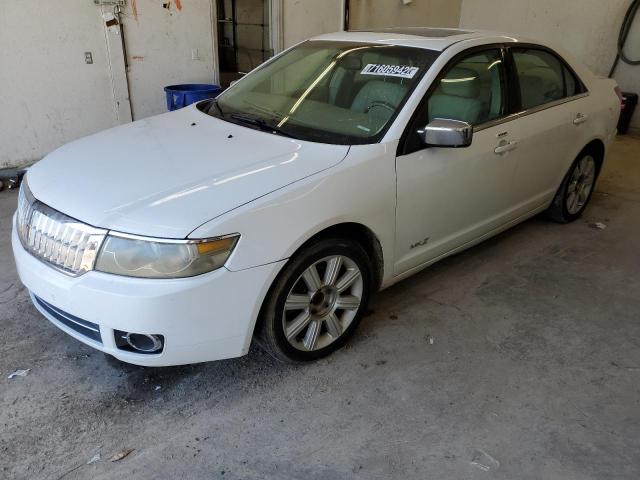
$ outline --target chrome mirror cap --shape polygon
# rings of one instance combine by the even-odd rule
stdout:
[[[471,146],[473,135],[473,127],[468,123],[463,121],[447,119],[435,119],[423,129],[416,131],[425,145],[429,146],[447,148],[461,148]]]

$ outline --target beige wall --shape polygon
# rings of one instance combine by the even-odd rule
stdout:
[[[78,138],[130,120],[131,110],[137,119],[166,111],[163,86],[176,83],[197,82],[214,83],[214,57],[211,0],[191,0],[182,2],[182,10],[178,12],[174,1],[170,10],[165,9],[159,0],[137,0],[138,20],[134,20],[129,1],[124,18],[125,33],[129,65],[130,110],[119,34],[107,30],[102,16],[103,9],[94,5],[91,0],[24,0],[18,1],[0,0],[0,168],[32,163],[58,147]],[[93,53],[93,64],[85,64],[84,51]]]
[[[81,136],[115,125],[117,121],[109,72],[104,27],[98,9],[90,1],[64,0],[45,2],[38,0],[9,1],[0,0],[0,168],[30,163],[62,144]],[[85,64],[84,51],[92,51],[94,64]]]
[[[284,44],[285,48],[316,35],[338,31],[342,29],[343,23],[343,12],[344,4],[343,0],[283,0],[283,30]]]
[[[356,30],[379,27],[410,26],[458,27],[462,0],[414,0],[406,6],[401,0],[350,0],[349,30]]]
[[[460,24],[461,28],[477,28],[510,32],[546,41],[559,46],[570,52],[597,74],[607,75],[615,57],[617,38],[624,14],[629,4],[629,0],[463,0]],[[620,63],[615,77],[624,91],[640,92],[640,67],[633,67]],[[627,43],[627,54],[633,58],[640,59],[640,17],[634,25]],[[640,116],[637,112],[632,125],[636,129],[640,129]]]

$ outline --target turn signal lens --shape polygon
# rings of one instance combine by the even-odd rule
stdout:
[[[213,254],[232,249],[235,244],[237,240],[237,237],[229,237],[223,239],[210,241],[202,243],[197,243],[197,250],[200,255]]]

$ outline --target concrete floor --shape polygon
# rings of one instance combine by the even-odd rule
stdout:
[[[0,478],[57,479],[89,478],[360,479],[636,479],[640,477],[640,145],[640,141],[628,137],[617,141],[585,218],[567,227],[536,218],[486,243],[447,260],[376,296],[371,311],[349,346],[328,359],[306,366],[280,365],[256,348],[246,358],[179,368],[147,369],[120,364],[68,337],[39,316],[16,276],[9,245],[10,216],[17,200],[14,191],[0,194]],[[125,459],[113,464],[108,458],[125,447],[136,449]],[[16,369],[32,369],[28,376],[7,380],[7,375]],[[605,231],[593,228],[595,221],[607,224]],[[85,465],[98,452],[102,460]]]

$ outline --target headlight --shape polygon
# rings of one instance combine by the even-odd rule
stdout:
[[[177,241],[149,239],[144,239],[132,236],[109,235],[105,240],[96,263],[95,270],[103,272],[126,276],[149,278],[178,278],[195,276],[218,269],[223,266],[233,250],[240,236],[236,235],[206,240],[186,241]]]
[[[17,227],[19,235],[23,243],[26,241],[29,229],[29,222],[32,211],[32,206],[35,200],[29,188],[26,174],[23,178],[19,191],[17,211]]]

